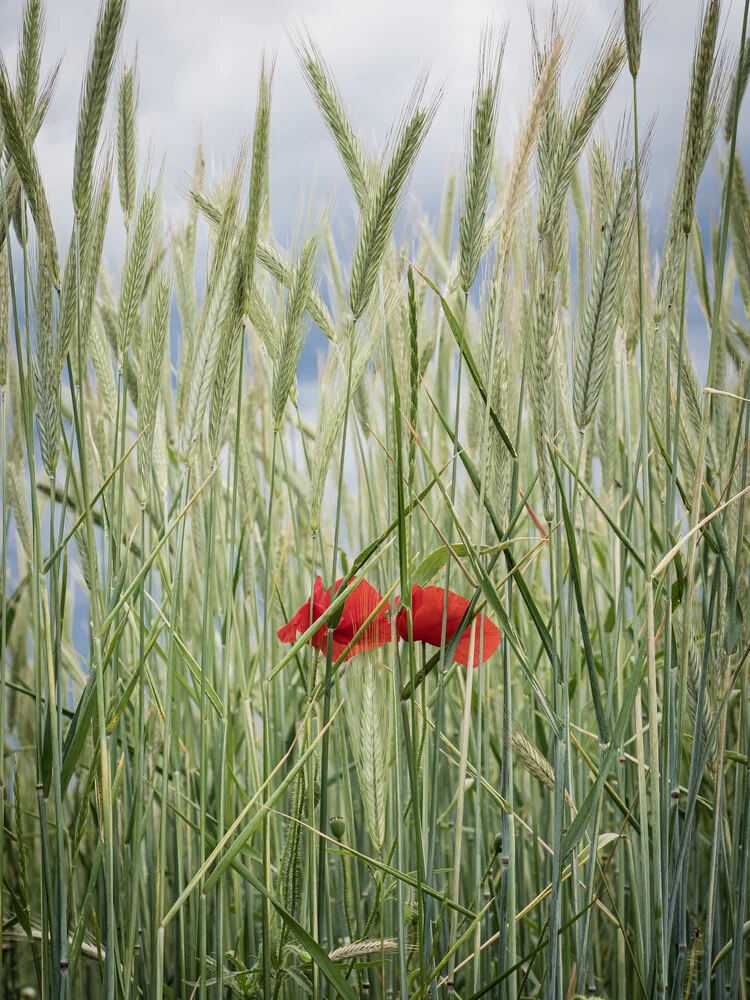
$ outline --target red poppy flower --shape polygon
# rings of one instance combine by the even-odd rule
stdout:
[[[341,618],[332,635],[332,654],[335,661],[348,645],[382,599],[378,592],[366,580],[361,580],[346,600]],[[293,643],[298,635],[306,632],[311,623],[319,619],[331,605],[331,588],[324,591],[320,575],[314,585],[311,616],[310,600],[306,601],[291,619],[276,632],[282,642]],[[391,626],[382,608],[374,617],[346,655],[347,660],[358,653],[383,645],[391,640]],[[310,640],[312,645],[327,653],[328,627],[325,623],[319,627]],[[337,589],[342,581],[338,580],[335,585]]]
[[[446,589],[436,586],[422,587],[414,586],[412,592],[412,636],[415,641],[423,641],[439,648],[441,642]],[[445,640],[447,644],[454,635],[469,604],[469,600],[448,590]],[[482,662],[486,661],[498,648],[502,634],[496,624],[484,616],[482,620],[481,638]],[[464,666],[468,665],[473,623],[462,632],[454,654],[454,660]],[[406,609],[402,608],[397,616],[397,629],[401,639],[408,640],[408,626]],[[480,644],[480,631],[475,627],[473,662],[474,668],[479,664]]]

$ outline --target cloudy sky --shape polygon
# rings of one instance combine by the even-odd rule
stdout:
[[[169,211],[180,211],[178,185],[184,171],[192,166],[194,145],[199,135],[217,168],[228,162],[251,126],[262,50],[277,53],[273,103],[271,191],[273,227],[282,244],[288,240],[302,193],[315,178],[318,195],[334,194],[339,233],[347,233],[353,218],[353,197],[298,70],[286,29],[304,21],[330,63],[362,136],[376,149],[422,68],[429,65],[432,82],[445,85],[445,94],[410,190],[428,212],[435,213],[445,173],[460,162],[465,114],[471,96],[480,32],[488,17],[510,28],[504,63],[499,149],[510,153],[514,131],[530,94],[529,19],[524,0],[130,0],[121,58],[131,61],[137,45],[140,82],[140,130],[141,162],[150,144],[156,162],[166,156]],[[666,214],[681,131],[700,1],[696,0],[657,0],[645,35],[639,87],[643,122],[658,114],[648,187],[649,215],[657,239]],[[38,141],[39,157],[61,243],[66,243],[71,217],[70,191],[73,144],[80,89],[100,0],[49,0],[45,65],[63,56],[58,92]],[[620,16],[621,0],[577,0],[578,28],[567,60],[564,81],[569,88],[595,52],[612,19]],[[20,0],[0,2],[0,46],[10,66],[15,64]],[[613,134],[629,100],[630,76],[624,72],[606,110],[603,127]],[[736,60],[742,17],[742,1],[724,2],[723,37]],[[700,214],[705,221],[718,214],[715,155],[701,189]],[[750,98],[741,120],[740,152],[750,159]],[[115,225],[107,252],[113,265],[121,252],[121,227]],[[552,0],[534,0],[540,24]]]

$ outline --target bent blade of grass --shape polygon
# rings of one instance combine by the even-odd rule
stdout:
[[[483,402],[487,407],[488,403],[487,392],[463,331],[458,320],[450,308],[445,298],[434,283],[415,264],[408,262],[411,267],[417,272],[438,297],[442,308],[454,337]],[[518,455],[505,429],[502,425],[494,409],[490,406],[490,417],[496,429],[512,458],[518,460]]]

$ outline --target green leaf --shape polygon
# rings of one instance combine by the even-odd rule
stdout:
[[[676,572],[676,580],[672,583],[671,598],[673,610],[679,606],[681,602],[685,587],[685,575],[682,556],[679,551],[675,557],[674,561]]]
[[[278,900],[274,895],[267,890],[262,881],[243,865],[241,873],[246,880],[265,898],[269,901],[291,933],[296,937],[315,963],[323,973],[331,985],[344,1000],[357,1000],[356,994],[336,965],[331,960],[328,955],[310,934]]]

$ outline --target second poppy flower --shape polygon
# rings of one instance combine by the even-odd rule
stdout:
[[[381,599],[380,593],[365,580],[361,580],[346,600],[341,618],[332,635],[332,653],[334,660],[338,658],[374,611]],[[324,589],[319,575],[314,584],[311,614],[310,601],[306,601],[289,621],[276,632],[281,642],[294,643],[298,633],[303,634],[313,622],[320,618],[331,605],[332,588]],[[382,608],[367,625],[363,633],[352,646],[345,657],[346,661],[358,653],[380,646],[391,639],[391,626]],[[319,627],[310,640],[312,645],[326,653],[328,640],[328,626],[324,624]],[[341,579],[336,582],[336,589],[341,585]]]
[[[447,609],[445,605],[446,589],[435,586],[421,587],[415,585],[412,590],[412,634],[414,641],[422,641],[437,647],[441,645],[444,607],[446,615],[445,639],[446,645],[455,634],[470,603],[468,599],[449,590],[447,597]],[[473,667],[478,666],[481,646],[482,662],[486,661],[498,648],[501,636],[498,626],[484,615],[481,630],[474,627]],[[468,666],[473,622],[463,631],[457,645],[453,659],[461,665]],[[397,615],[397,630],[401,639],[408,640],[408,623],[406,609],[402,608]]]

